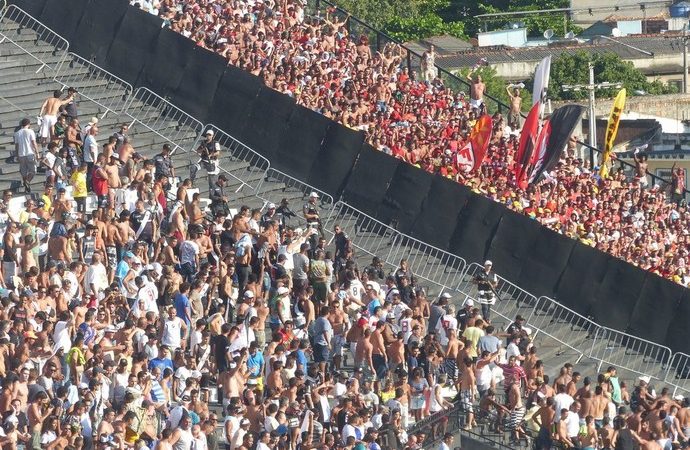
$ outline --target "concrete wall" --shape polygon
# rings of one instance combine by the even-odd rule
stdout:
[[[638,112],[650,115],[675,119],[684,120],[690,119],[690,94],[669,94],[671,95],[643,96],[627,97],[625,112]],[[606,116],[610,113],[612,106],[612,100],[606,99],[597,99],[596,104],[596,116]],[[552,108],[554,109],[564,104],[572,103],[572,101],[564,102],[552,102]],[[588,106],[587,100],[578,103]]]
[[[668,7],[673,3],[670,0],[666,3],[657,3],[645,4],[645,11],[641,10],[640,4],[646,2],[644,0],[570,0],[571,9],[577,10],[576,11],[572,16],[574,22],[580,26],[588,26],[599,20],[602,20],[612,15],[640,18],[647,17],[651,17],[664,13],[668,14]],[[587,10],[589,8],[593,9],[591,16]],[[617,12],[615,7],[620,8]]]

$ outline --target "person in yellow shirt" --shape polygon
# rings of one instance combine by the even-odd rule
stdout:
[[[46,213],[50,214],[51,212],[53,197],[54,186],[51,184],[46,184],[44,192],[41,197],[41,199],[43,202],[43,209]]]
[[[83,213],[85,212],[86,198],[88,194],[87,185],[87,164],[83,163],[78,169],[74,171],[70,179],[71,184],[73,187],[73,191],[72,195],[77,204],[77,211]]]

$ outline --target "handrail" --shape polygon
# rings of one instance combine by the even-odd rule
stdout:
[[[92,62],[74,53],[70,52],[60,63],[53,80],[63,86],[63,88],[71,87],[76,89],[78,94],[92,101],[105,110],[101,116],[102,119],[110,112],[119,113],[125,111],[129,104],[133,89],[132,85]],[[77,63],[86,69],[85,73],[68,72],[68,68],[72,70]],[[121,92],[120,97],[112,96],[112,85],[116,85]],[[106,84],[98,84],[99,81]]]
[[[690,355],[680,352],[678,352],[673,355],[669,364],[668,369],[664,378],[664,382],[674,387],[673,396],[675,396],[677,391],[680,389],[688,393],[690,392]]]
[[[18,6],[12,4],[4,9],[0,18],[0,24],[4,24],[6,19],[15,23],[20,27],[16,30],[19,35],[22,28],[30,29],[36,33],[37,39],[45,42],[49,45],[54,47],[53,56],[59,52],[63,52],[62,57],[54,63],[49,63],[43,60],[10,37],[10,33],[0,27],[0,44],[7,40],[38,62],[41,66],[34,72],[37,73],[47,67],[55,72],[66,57],[69,49],[69,44],[67,40],[51,29],[27,13]]]
[[[380,45],[380,36],[384,37],[388,41],[395,43],[408,52],[408,69],[410,65],[410,54],[418,58],[422,58],[422,56],[409,48],[402,42],[356,18],[350,15],[349,20],[354,22],[363,27],[376,34],[377,38],[377,45]],[[470,87],[469,83],[456,75],[435,63],[436,70],[441,73],[450,78],[455,82],[463,85],[466,87]],[[342,14],[349,15],[347,11],[328,0],[315,0],[315,8],[320,15],[320,3],[324,3]],[[489,94],[485,93],[483,98],[487,98],[497,104],[499,112],[503,110],[508,110],[511,108],[506,104]],[[590,155],[591,164],[594,165],[593,156],[593,152],[604,153],[601,149],[591,146],[583,141],[577,139],[578,144],[590,150]],[[645,172],[654,180],[659,180],[665,184],[673,183],[648,171]],[[626,161],[619,160],[620,164],[634,170],[636,166]],[[526,118],[526,114],[521,112],[521,117]],[[684,189],[686,195],[690,192],[688,189]]]

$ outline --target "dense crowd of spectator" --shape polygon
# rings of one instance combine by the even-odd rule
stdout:
[[[690,281],[688,267],[688,213],[684,198],[685,179],[682,170],[674,171],[672,186],[650,187],[646,176],[628,176],[616,171],[609,179],[601,180],[586,160],[575,157],[573,142],[555,170],[539,185],[527,188],[518,187],[513,174],[513,158],[518,142],[519,103],[514,96],[508,120],[494,113],[494,132],[489,150],[479,172],[466,174],[457,164],[456,152],[462,148],[477,117],[487,111],[481,77],[472,76],[469,95],[451,90],[435,75],[433,48],[424,54],[420,64],[420,76],[406,65],[406,53],[399,45],[389,43],[374,52],[366,35],[357,36],[348,32],[348,17],[338,17],[333,10],[319,17],[308,15],[303,2],[295,0],[232,1],[166,0],[158,2],[137,2],[144,8],[164,18],[171,28],[228,58],[229,62],[262,78],[266,85],[295,98],[297,102],[349,127],[364,131],[370,143],[378,149],[424,169],[457,180],[511,208],[532,217],[548,227],[686,286]],[[647,166],[642,157],[637,168]]]

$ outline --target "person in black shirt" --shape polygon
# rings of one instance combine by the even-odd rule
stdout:
[[[135,234],[137,240],[148,242],[152,242],[153,237],[155,230],[155,219],[152,213],[145,209],[143,200],[137,201],[135,211],[130,214],[130,225]]]
[[[213,343],[216,366],[218,373],[222,373],[229,369],[229,365],[228,355],[227,351],[230,345],[230,342],[228,336],[232,327],[229,323],[224,323],[221,328],[221,333],[215,337]]]
[[[213,184],[210,189],[211,209],[214,215],[221,214],[226,217],[229,214],[230,210],[227,199],[225,195],[224,189],[226,186],[228,180],[225,174],[221,174]]]
[[[466,328],[468,319],[471,317],[471,313],[474,306],[474,301],[471,299],[467,299],[463,308],[462,308],[457,312],[456,317],[458,324],[460,330],[464,330]]]
[[[297,217],[295,213],[289,208],[289,203],[287,199],[283,198],[280,203],[280,204],[276,210],[276,216],[278,216],[280,225],[280,231],[282,232],[284,227],[290,226],[291,219]]]
[[[344,231],[339,225],[335,225],[334,230],[335,255],[336,271],[340,269],[344,265],[347,260],[348,256],[348,249],[350,240],[348,236]]]
[[[68,120],[68,122],[74,119],[78,119],[78,113],[75,98],[78,91],[74,88],[69,86],[65,99],[66,100],[71,98],[71,101],[64,105],[61,109]]]
[[[385,274],[382,261],[378,257],[374,256],[372,262],[372,264],[366,267],[364,271],[367,275],[369,280],[379,282],[385,279]]]
[[[215,176],[218,172],[218,162],[220,154],[220,144],[214,140],[214,130],[207,130],[205,134],[204,135],[206,140],[202,141],[196,151],[199,155],[200,159],[196,164],[190,167],[190,177],[192,181],[194,181],[199,170],[204,169],[207,173],[209,188],[212,191],[215,180]]]
[[[155,165],[155,172],[156,178],[160,176],[171,177],[175,177],[175,171],[172,160],[170,156],[171,152],[170,144],[164,144],[161,152],[152,159]],[[169,190],[169,182],[167,182],[166,184]]]

